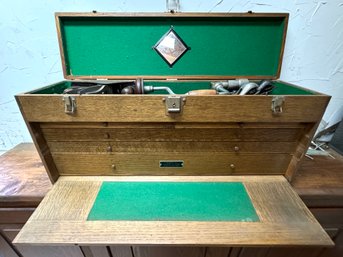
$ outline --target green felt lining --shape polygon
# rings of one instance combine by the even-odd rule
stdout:
[[[184,94],[192,90],[205,89],[210,89],[211,85],[209,81],[203,81],[187,82],[183,81],[171,82],[159,81],[161,82],[153,81],[147,81],[145,82],[147,85],[160,86],[167,86],[171,88],[176,94]],[[274,82],[275,87],[271,93],[271,95],[315,95],[315,93],[308,90],[303,89],[296,87],[278,81]],[[68,88],[72,85],[70,81],[64,81],[59,83],[30,92],[30,93],[35,94],[62,94],[64,89]],[[160,91],[151,94],[166,94],[166,92]]]
[[[160,221],[230,221],[257,222],[259,219],[244,186],[241,182],[103,182],[87,220],[91,221],[102,220]]]
[[[181,17],[177,16],[171,17],[60,17],[61,35],[63,42],[67,75],[82,76],[167,76],[173,75],[182,76],[259,76],[277,76],[282,48],[283,35],[286,24],[286,15],[277,17]],[[172,27],[191,49],[171,68],[152,48],[168,30]]]

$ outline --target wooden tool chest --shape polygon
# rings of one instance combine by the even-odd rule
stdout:
[[[292,179],[324,112],[330,97],[279,80],[288,19],[288,14],[155,14],[57,13],[56,18],[64,75],[67,80],[15,96],[54,187],[46,197],[15,240],[17,245],[141,245],[258,246],[333,245],[331,240],[286,181]],[[89,220],[89,213],[96,205],[105,183],[127,182],[147,184],[154,182],[180,185],[237,183],[243,185],[259,220],[241,220],[176,219],[166,220],[155,219],[121,220]],[[210,94],[216,82],[249,78],[252,82],[271,80],[274,87],[268,95]],[[104,85],[111,83],[133,83],[132,94],[65,94],[76,82],[82,84],[90,81]],[[176,44],[179,39],[178,53],[170,52],[166,55],[158,51],[160,45]],[[163,94],[150,89],[167,88],[176,94]],[[195,94],[199,90],[207,90],[207,94]],[[203,208],[210,208],[208,201]]]

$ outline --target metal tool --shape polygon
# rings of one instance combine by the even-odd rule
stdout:
[[[144,93],[148,93],[158,91],[166,91],[171,95],[175,95],[175,93],[168,87],[162,87],[148,86],[144,86],[143,89],[144,89]]]
[[[256,94],[258,86],[259,85],[253,82],[248,82],[250,83],[245,84],[242,86],[240,88],[236,93],[236,94],[241,95],[251,95]]]
[[[144,81],[141,77],[133,81],[118,81],[114,82],[102,81],[101,83],[89,82],[71,82],[71,87],[64,90],[63,94],[146,94],[161,91],[166,91],[170,95],[176,95],[171,88],[166,86],[160,86],[144,85]],[[211,82],[212,89],[194,90],[185,94],[188,95],[217,95],[215,94],[224,95],[246,95],[259,94],[266,95],[270,93],[274,87],[271,81],[267,80],[263,80],[258,84],[254,82],[251,82],[247,79],[238,79],[234,80]]]
[[[211,82],[212,88],[216,90],[217,94],[224,95],[246,95],[259,94],[266,95],[270,93],[274,87],[274,86],[271,81],[267,80],[262,80],[262,81],[258,83],[254,82],[251,82],[247,79],[242,78],[244,79],[240,79],[224,81]]]
[[[269,94],[274,88],[274,86],[270,80],[262,80],[261,82],[260,80],[259,86],[258,86],[256,94]]]

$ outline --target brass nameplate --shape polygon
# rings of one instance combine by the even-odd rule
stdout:
[[[184,161],[180,160],[164,160],[159,162],[160,166],[160,168],[183,168],[184,166]]]

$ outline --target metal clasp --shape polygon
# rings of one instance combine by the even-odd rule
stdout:
[[[186,100],[186,98],[179,95],[170,95],[167,97],[163,98],[163,101],[165,101],[166,109],[167,116],[170,113],[181,113],[183,104]]]
[[[274,115],[278,115],[282,113],[283,111],[283,104],[285,100],[285,97],[283,96],[275,96],[272,98],[272,102],[271,109]]]
[[[68,114],[74,114],[76,111],[76,100],[74,96],[69,96],[65,95],[62,97],[63,103],[64,101],[65,113]]]

